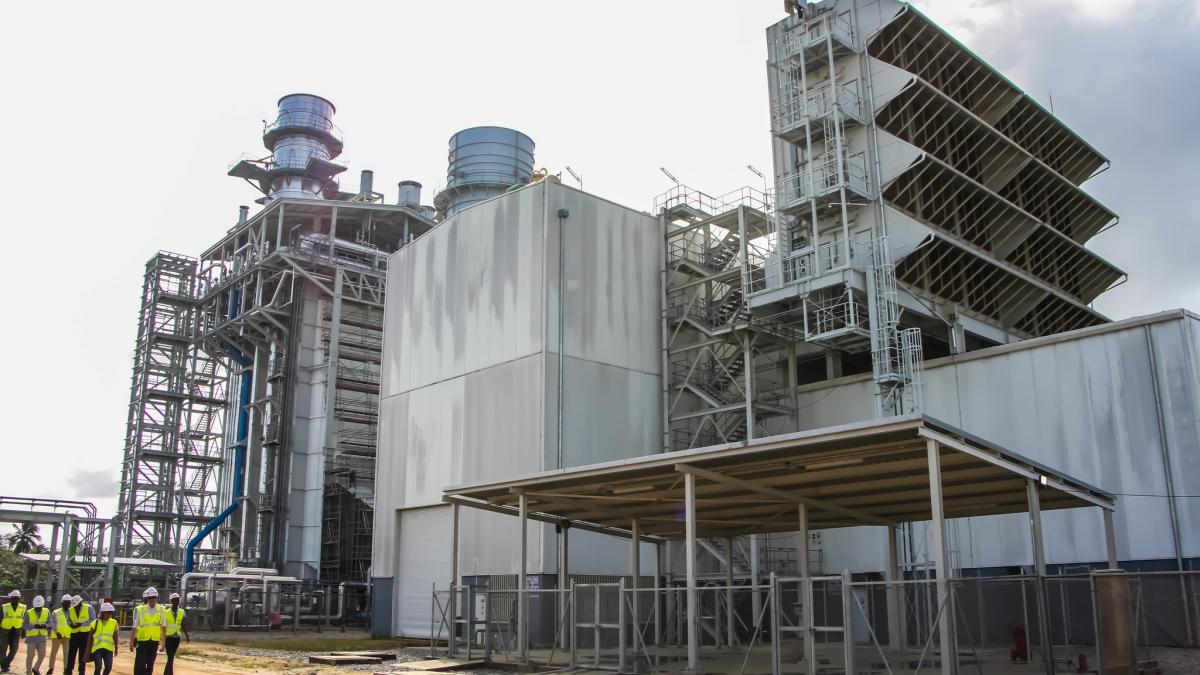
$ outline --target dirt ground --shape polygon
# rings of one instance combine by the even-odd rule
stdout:
[[[414,651],[414,658],[420,655],[420,650],[405,650],[395,642],[367,640],[365,635],[335,633],[291,635],[245,634],[193,634],[192,642],[181,645],[174,664],[174,675],[216,675],[226,673],[241,675],[264,675],[280,673],[294,675],[346,675],[352,671],[348,668],[307,664],[307,656],[311,653],[325,653],[329,651],[367,649],[393,651]],[[119,652],[114,659],[112,675],[133,675],[133,655],[128,649],[128,635],[123,637]],[[28,675],[25,665],[25,646],[23,642],[11,665],[13,675]],[[154,668],[155,674],[161,674],[165,663],[165,654],[160,653]],[[64,674],[65,663],[60,652],[55,675]],[[47,657],[40,670],[43,675],[47,674],[49,649],[47,645]],[[388,670],[387,663],[367,670]],[[89,662],[86,674],[93,675],[93,666]]]

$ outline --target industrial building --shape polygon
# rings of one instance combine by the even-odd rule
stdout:
[[[117,555],[165,560],[194,575],[282,574],[281,585],[369,583],[372,633],[445,640],[450,650],[482,648],[490,658],[621,669],[726,669],[732,653],[766,673],[819,661],[847,673],[863,658],[929,665],[930,647],[946,673],[1025,632],[1050,673],[1061,648],[1101,643],[1105,600],[1128,592],[1125,581],[1072,577],[1102,567],[1178,575],[1128,583],[1181,619],[1136,638],[1200,646],[1200,598],[1192,571],[1200,558],[1200,425],[1200,317],[1182,310],[1110,323],[1091,303],[1125,275],[1086,246],[1118,217],[1080,187],[1109,161],[1063,122],[908,3],[893,0],[827,0],[799,5],[767,32],[767,98],[775,187],[716,195],[677,184],[644,212],[571,187],[536,166],[533,139],[510,128],[479,126],[451,135],[445,184],[425,207],[417,181],[402,181],[395,200],[375,192],[367,170],[354,190],[340,184],[342,140],[332,103],[310,93],[285,96],[262,137],[269,156],[236,161],[228,173],[254,184],[263,197],[197,258],[161,252],[146,264],[116,541]],[[1081,588],[1098,598],[1077,615]]]
[[[136,350],[119,511],[121,554],[167,560],[186,571],[244,566],[273,569],[296,578],[365,582],[369,565],[386,258],[433,226],[433,208],[420,205],[420,183],[402,181],[395,204],[373,190],[372,172],[363,170],[357,190],[343,190],[338,177],[346,168],[334,162],[344,148],[333,104],[316,95],[295,94],[281,98],[276,118],[263,129],[267,157],[238,159],[228,172],[251,183],[263,194],[257,214],[242,206],[234,223],[198,258],[162,252],[147,262]]]
[[[1200,552],[1187,468],[1199,455],[1195,316],[1182,311],[1112,323],[1090,305],[1125,274],[1085,246],[1118,218],[1081,188],[1108,160],[1051,113],[906,2],[819,2],[767,29],[767,72],[776,181],[770,195],[747,187],[717,197],[680,185],[657,198],[652,214],[641,214],[560,184],[543,182],[499,195],[454,214],[390,260],[373,567],[374,629],[378,634],[432,636],[522,661],[558,642],[560,658],[586,636],[589,666],[635,667],[628,661],[604,662],[599,645],[621,644],[652,659],[655,648],[745,645],[762,601],[696,598],[698,633],[689,634],[669,589],[726,583],[766,588],[765,576],[847,575],[858,584],[899,578],[937,583],[1006,575],[1029,582],[1024,624],[1039,646],[1076,638],[1069,596],[1048,600],[1046,576],[1104,568],[1190,570]],[[657,483],[636,473],[659,463],[799,443],[845,430],[864,433],[889,420],[914,420],[960,442],[960,451],[1009,457],[1009,478],[946,466],[938,470],[939,518],[930,513],[933,482],[888,492],[890,478],[844,468],[876,461],[870,449],[852,450],[803,468],[811,476],[772,479],[795,489],[777,502],[845,493],[847,504],[876,504],[857,523],[830,517],[818,525],[761,524],[780,504],[735,510],[726,522],[709,510],[685,547],[682,481]],[[1178,581],[1172,606],[1183,614],[1175,638],[1196,645],[1195,587]],[[583,586],[626,614],[582,619],[562,607]],[[974,626],[981,640],[1011,640],[1000,618]],[[886,635],[887,617],[871,615],[859,646]],[[1038,476],[1067,485],[1057,496],[1026,482]],[[621,601],[622,593],[648,588],[656,600]],[[922,454],[893,468],[925,474]],[[1087,509],[1068,497],[1093,494]],[[658,397],[649,403],[645,387],[656,381]],[[658,274],[651,288],[632,282]]]

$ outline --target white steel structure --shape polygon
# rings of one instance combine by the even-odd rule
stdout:
[[[1036,102],[906,2],[829,0],[808,5],[803,15],[791,16],[768,29],[768,73],[777,201],[763,274],[748,300],[753,312],[803,327],[804,340],[844,359],[869,350],[876,389],[876,414],[904,414],[920,407],[919,365],[922,347],[936,356],[1104,323],[1088,303],[1123,277],[1122,272],[1084,247],[1088,239],[1117,221],[1114,214],[1083,192],[1078,185],[1108,165],[1106,159]]]

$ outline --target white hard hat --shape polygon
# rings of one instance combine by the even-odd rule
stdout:
[[[33,608],[40,608],[44,607],[45,603],[43,596],[38,595],[33,598],[32,603]]]
[[[114,606],[109,603],[103,603],[100,607],[100,612],[114,612]]]
[[[74,595],[71,599],[71,603],[73,607],[76,607],[83,603],[83,598],[79,595]]]
[[[13,590],[9,593],[8,597],[11,598],[21,598],[21,594],[19,590]]]
[[[157,589],[153,587],[148,587],[143,593],[143,598],[152,598],[150,597],[156,598],[158,597],[158,593]]]
[[[71,595],[69,594],[64,594],[62,597],[60,602],[71,602],[73,599]]]
[[[180,599],[180,597],[179,593],[172,593],[169,598],[171,600]]]

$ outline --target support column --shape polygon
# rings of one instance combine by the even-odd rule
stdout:
[[[735,643],[735,628],[734,623],[735,619],[734,606],[733,579],[734,555],[734,539],[728,536],[726,539],[727,555],[726,562],[726,576],[725,574],[726,588],[725,594],[726,600],[726,624],[727,646],[733,647]]]
[[[565,622],[561,621],[563,614],[569,611],[573,613],[575,608],[569,604],[574,598],[574,592],[569,597],[565,596],[562,591],[571,587],[569,572],[569,540],[570,522],[563,522],[560,527],[561,535],[561,559],[558,574],[558,581],[560,604],[559,617],[562,624],[562,631],[560,637],[560,645],[564,651],[572,649],[573,643],[574,622],[573,618]]]
[[[903,619],[903,600],[904,596],[898,556],[898,533],[897,528],[888,526],[887,531],[888,554],[886,582],[888,582],[886,594],[887,600],[889,645],[892,650],[903,650],[907,642],[905,632],[905,623]]]
[[[953,619],[953,605],[950,594],[948,555],[946,544],[946,529],[942,489],[940,453],[939,444],[930,438],[927,442],[927,457],[932,518],[930,530],[931,536],[930,548],[934,557],[936,577],[937,603],[941,613],[938,626],[941,651],[941,674],[946,675],[955,675],[957,671],[957,652],[955,642],[955,623]]]
[[[527,538],[528,502],[527,495],[523,492],[519,494],[520,560],[520,566],[518,575],[517,608],[517,632],[518,662],[523,663],[528,663],[528,636],[527,557]]]
[[[459,583],[459,558],[460,508],[458,504],[452,504],[451,561],[451,569],[449,589],[449,605],[447,612],[449,619],[449,634],[447,654],[452,658],[456,657],[459,599],[457,594]],[[473,608],[467,607],[466,611],[468,618]],[[469,638],[470,622],[466,623]]]
[[[752,622],[757,622],[760,616],[762,607],[762,598],[758,587],[760,576],[760,568],[758,534],[751,534],[750,538],[751,554],[750,558],[751,574],[751,584]]]
[[[1041,518],[1040,498],[1037,480],[1027,480],[1026,487],[1035,579],[1034,584],[1039,624],[1039,631],[1043,662],[1047,675],[1054,675],[1052,638],[1049,623],[1049,614],[1046,593],[1045,577],[1046,573],[1043,534]]]
[[[663,636],[662,613],[661,605],[666,593],[660,594],[658,589],[662,587],[663,571],[663,544],[658,542],[655,546],[655,561],[654,590],[652,594],[653,604],[654,640],[654,644],[656,647],[661,645]]]
[[[802,609],[800,625],[803,630],[805,670],[809,675],[815,675],[816,671],[815,634],[813,630],[813,589],[810,577],[809,524],[808,506],[800,502],[797,506],[798,527],[797,566],[801,580],[799,592]],[[777,606],[773,613],[777,620],[782,620],[782,613],[780,609],[782,598],[782,589],[774,586],[773,591],[777,594],[771,599]],[[782,640],[782,633],[778,630],[774,630],[775,640]]]
[[[61,547],[58,563],[58,582],[64,593],[68,587],[67,584],[67,573],[71,551],[72,516],[68,514],[64,516],[62,527]],[[112,548],[110,548],[110,562],[112,559]],[[117,528],[113,527],[113,531],[115,532]]]
[[[1113,521],[1113,512],[1109,509],[1102,509],[1104,526],[1108,567],[1110,569],[1119,569],[1119,563],[1117,555],[1114,524]]]
[[[743,343],[744,377],[744,391],[746,399],[745,415],[746,433],[746,441],[753,440],[755,436],[755,409],[754,405],[755,393],[753,378],[754,370],[752,345],[754,337],[749,333],[743,333],[742,338]]]
[[[638,519],[634,518],[631,522],[631,537],[630,541],[631,547],[631,604],[632,608],[631,615],[634,630],[640,635],[639,589],[640,585],[640,528]],[[633,645],[636,650],[638,640],[634,639]]]
[[[687,585],[686,590],[686,628],[687,650],[687,672],[698,673],[698,652],[699,646],[698,623],[698,604],[696,578],[696,559],[697,555],[696,524],[695,476],[691,473],[684,473],[685,500],[685,536]]]
[[[450,588],[456,588],[459,584],[459,558],[460,536],[460,508],[459,504],[452,504],[452,511],[451,574]]]

